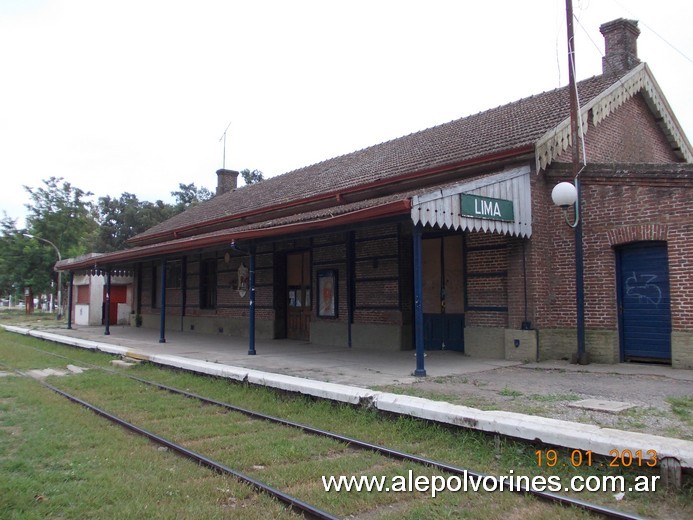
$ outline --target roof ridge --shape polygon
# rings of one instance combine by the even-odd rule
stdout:
[[[364,151],[398,141],[402,139],[420,134],[477,116],[490,113],[522,102],[568,89],[569,85],[555,87],[555,88],[526,96],[501,104],[497,106],[462,116],[418,130],[404,134],[367,146],[320,160],[276,175],[266,180],[277,178],[289,174],[311,168]],[[577,82],[578,86],[582,84],[604,76],[605,75],[594,75]]]
[[[357,186],[386,183],[410,172],[439,168],[447,164],[461,164],[474,158],[491,157],[505,150],[518,149],[535,144],[550,128],[554,128],[568,113],[567,95],[562,95],[570,86],[559,86],[552,89],[530,95],[481,111],[463,116],[387,140],[335,156],[270,177],[256,185],[248,185],[217,196],[134,237],[132,243],[161,239],[177,232],[187,232],[208,224],[220,225],[233,219],[256,214],[267,209],[297,207],[307,201],[328,197],[352,190]],[[612,80],[600,75],[581,80],[578,85],[586,85],[584,96],[587,101],[610,85]]]

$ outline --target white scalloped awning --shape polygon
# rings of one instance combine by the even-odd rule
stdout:
[[[411,214],[414,225],[435,226],[452,230],[495,232],[529,238],[531,234],[531,204],[530,169],[528,165],[488,176],[454,186],[436,190],[422,195],[413,197]],[[471,217],[462,214],[461,201],[461,194],[474,195],[487,198],[513,201],[513,221]]]

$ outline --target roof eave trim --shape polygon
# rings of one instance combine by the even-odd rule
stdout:
[[[672,110],[647,65],[643,62],[622,77],[617,79],[613,85],[579,108],[584,133],[588,131],[589,115],[592,111],[592,122],[595,126],[601,122],[625,102],[640,92],[644,92],[646,98],[651,108],[662,120],[660,124],[675,148],[679,149],[679,153],[686,162],[693,162],[693,150]],[[536,143],[536,172],[547,168],[556,157],[568,149],[571,143],[570,116],[543,135]]]
[[[240,231],[229,231],[209,236],[198,236],[145,246],[117,252],[104,254],[90,259],[83,259],[73,262],[66,260],[55,268],[64,271],[71,271],[81,269],[101,268],[112,265],[127,263],[206,248],[229,244],[233,241],[257,239],[323,229],[375,219],[408,214],[411,209],[411,201],[408,197],[377,206],[354,211],[340,215],[304,222],[299,222],[277,226]]]
[[[206,227],[258,215],[279,209],[295,207],[325,200],[337,200],[338,196],[344,197],[359,193],[366,193],[376,188],[389,185],[394,185],[404,182],[481,164],[515,158],[534,153],[534,145],[530,143],[521,145],[481,156],[469,158],[457,162],[411,171],[405,174],[378,180],[344,189],[322,193],[305,199],[264,207],[238,214],[224,216],[171,230],[165,231],[144,236],[138,235],[128,240],[128,244],[145,246],[154,244],[161,240],[169,240],[177,238],[175,235],[189,232]]]

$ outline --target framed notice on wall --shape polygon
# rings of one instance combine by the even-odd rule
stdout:
[[[320,270],[318,273],[318,306],[317,313],[319,317],[333,318],[337,317],[337,270]]]

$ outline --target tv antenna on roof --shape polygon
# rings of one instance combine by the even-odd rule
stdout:
[[[231,122],[230,121],[219,140],[221,142],[223,139],[223,155],[222,168],[225,169],[225,165],[226,145],[226,138],[227,132],[230,126]]]

